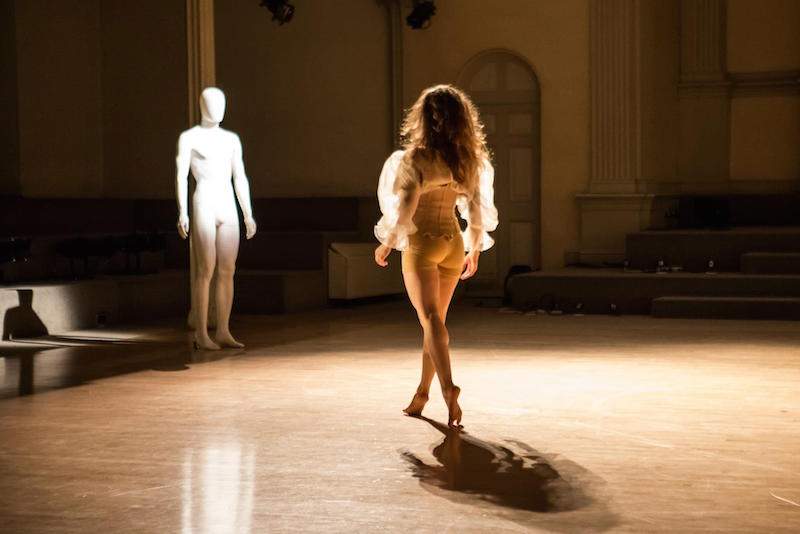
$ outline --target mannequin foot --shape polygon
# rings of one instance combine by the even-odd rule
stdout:
[[[402,411],[409,416],[416,416],[421,415],[422,411],[424,407],[428,401],[428,394],[415,393],[409,406]]]
[[[209,338],[207,334],[203,336],[202,334],[195,333],[195,337],[193,345],[195,350],[220,350],[220,346],[215,343]]]
[[[215,337],[217,342],[221,347],[238,348],[242,348],[246,345],[234,339],[230,332],[222,333],[218,331]]]
[[[461,391],[458,386],[453,385],[450,389],[443,390],[443,394],[448,410],[448,426],[455,428],[461,428],[462,411],[457,401]]]

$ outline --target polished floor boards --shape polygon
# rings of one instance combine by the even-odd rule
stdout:
[[[800,323],[784,322],[657,320],[646,317],[514,315],[461,303],[449,317],[455,380],[463,388],[464,433],[448,431],[444,405],[435,387],[424,419],[401,416],[418,380],[420,332],[408,303],[398,301],[295,315],[235,318],[233,332],[249,346],[246,350],[195,354],[180,323],[115,330],[111,328],[0,345],[0,531],[7,532],[607,532],[800,532]]]

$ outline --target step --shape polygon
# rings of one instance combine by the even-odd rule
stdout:
[[[741,271],[745,273],[766,274],[800,274],[800,252],[750,252],[742,255],[741,260]]]
[[[44,328],[49,334],[54,334],[102,325],[173,316],[187,313],[189,303],[189,277],[187,271],[166,271],[157,274],[98,278],[92,280],[12,285],[0,287],[0,314],[4,319],[4,336],[14,331],[25,332]]]
[[[678,200],[677,223],[681,228],[723,227],[734,226],[776,226],[800,224],[800,212],[797,208],[800,203],[800,193],[795,192],[786,194],[725,194],[681,195]]]
[[[284,271],[262,270],[239,270],[236,274],[233,313],[254,314],[264,314],[292,312],[323,308],[327,306],[327,280],[323,270],[302,270]]]
[[[0,287],[0,316],[4,317],[2,336],[16,333],[18,337],[29,337],[33,334],[57,334],[77,329],[186,315],[189,309],[189,272],[184,270],[172,270],[150,275],[104,277],[92,280],[27,284]],[[285,271],[243,270],[236,273],[235,282],[234,312],[255,314],[288,312],[327,307],[327,281],[323,270],[305,271]]]
[[[34,199],[0,196],[0,250],[0,281],[11,283],[67,277],[117,274],[125,270],[151,272],[162,269],[187,269],[189,265],[188,242],[180,238],[175,228],[176,210],[175,201],[171,199]],[[374,198],[329,197],[311,198],[252,199],[259,230],[253,241],[241,238],[239,266],[252,269],[324,269],[327,246],[332,240],[345,241],[370,238],[376,215],[377,205]],[[80,257],[71,265],[61,252],[64,243],[78,238],[92,243],[105,240],[122,241],[132,234],[157,235],[166,242],[166,248],[160,247],[156,252],[158,257],[146,257],[144,265],[138,270],[125,263],[125,257],[115,249],[114,257],[110,258],[90,254],[86,262]],[[27,245],[27,262],[14,264],[5,253],[12,238]],[[62,221],[57,226],[51,225],[52,220]],[[47,212],[48,217],[31,216]]]
[[[652,299],[673,295],[756,297],[783,297],[800,298],[800,275],[766,275],[731,273],[708,274],[694,273],[670,273],[664,274],[632,272],[611,268],[595,269],[565,268],[517,275],[511,278],[510,285],[513,307],[520,309],[560,310],[565,313],[597,313],[650,314]]]
[[[732,319],[800,320],[800,298],[762,297],[707,297],[685,296],[668,296],[654,299],[652,305],[652,316],[660,318],[709,318]]]
[[[629,268],[641,270],[655,270],[660,260],[667,266],[681,266],[686,272],[704,272],[709,270],[708,261],[713,259],[715,271],[736,272],[740,271],[741,255],[752,251],[767,252],[800,252],[800,226],[788,226],[786,227],[747,227],[724,230],[665,230],[636,232],[627,235],[626,252]]]
[[[360,236],[357,232],[283,232],[259,231],[252,240],[241,239],[236,264],[238,269],[265,270],[312,270],[325,269],[327,258],[327,250],[330,243],[335,241],[348,242],[358,241]],[[170,268],[189,268],[189,243],[176,235],[167,237],[166,263]]]

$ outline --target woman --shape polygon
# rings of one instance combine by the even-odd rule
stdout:
[[[407,114],[401,131],[404,149],[393,153],[384,165],[379,182],[378,195],[383,216],[375,227],[375,235],[382,244],[375,249],[375,262],[386,267],[386,259],[393,247],[402,251],[402,270],[406,289],[423,329],[422,377],[414,397],[404,412],[409,415],[419,415],[425,406],[434,374],[438,375],[442,393],[448,408],[448,425],[460,426],[462,414],[458,401],[460,388],[453,384],[448,346],[449,337],[445,322],[449,305],[459,279],[466,280],[477,272],[479,253],[494,244],[487,232],[495,230],[498,222],[493,200],[493,169],[489,161],[483,128],[474,105],[464,93],[448,84],[425,89]],[[456,204],[468,228],[462,233],[455,215]]]

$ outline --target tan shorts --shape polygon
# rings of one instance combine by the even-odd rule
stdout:
[[[419,232],[409,236],[409,248],[402,253],[402,268],[404,273],[436,269],[441,276],[458,278],[461,274],[465,255],[463,241],[461,235],[457,233],[453,235],[433,236],[427,233],[423,234]]]

